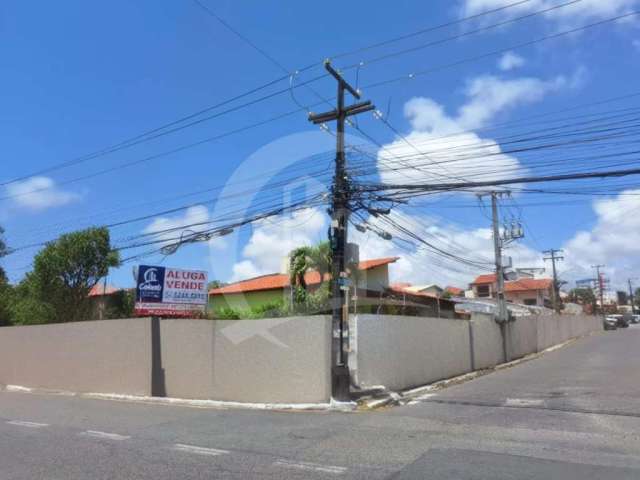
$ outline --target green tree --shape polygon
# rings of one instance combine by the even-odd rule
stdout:
[[[323,283],[327,274],[330,270],[331,260],[331,250],[328,242],[322,242],[316,246],[304,246],[294,249],[290,254],[290,283],[294,291],[294,303],[304,303],[308,296],[305,275],[312,270],[317,271],[320,275],[321,284]]]
[[[595,310],[596,304],[596,296],[591,288],[576,288],[569,291],[568,298],[569,302],[577,303],[583,305],[591,305]]]
[[[63,235],[57,240],[48,244],[34,259],[34,268],[18,287],[20,292],[12,306],[15,321],[22,324],[77,321],[85,319],[89,308],[88,294],[101,278],[107,275],[109,268],[119,266],[119,254],[111,249],[109,231],[105,228],[91,228]]]
[[[208,282],[208,290],[214,289],[222,287],[226,285],[227,284],[219,280],[212,280]]]
[[[12,288],[8,281],[6,274],[1,265],[0,267],[0,326],[6,325],[10,324],[10,303],[12,295]],[[0,229],[0,258],[4,257],[8,253],[8,249],[3,238],[4,230],[1,226]]]

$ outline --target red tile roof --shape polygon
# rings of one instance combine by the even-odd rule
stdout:
[[[447,292],[455,296],[459,296],[464,294],[464,290],[456,287],[451,286],[447,286],[446,288],[445,286],[445,292]]]
[[[396,291],[401,291],[407,288],[407,287],[411,287],[412,284],[408,282],[396,282],[398,283],[394,283],[389,286],[390,289]]]
[[[505,282],[505,292],[515,292],[537,290],[543,290],[548,289],[552,287],[553,283],[552,279],[543,278],[539,279],[528,278],[524,278],[519,280]]]
[[[553,283],[551,279],[545,278],[538,279],[530,278],[522,278],[522,279],[511,281],[505,281],[505,292],[518,292],[536,290],[544,290],[552,287]],[[484,274],[477,277],[472,283],[472,285],[492,284],[496,283],[497,279],[496,274]]]
[[[119,289],[111,285],[107,285],[105,289],[104,283],[99,283],[94,286],[90,291],[88,295],[90,297],[94,296],[109,295],[114,293],[118,291]]]
[[[208,291],[210,295],[215,295],[237,293],[242,293],[252,291],[260,291],[278,289],[284,289],[290,285],[288,274],[283,274],[278,273],[274,274],[269,274],[241,281]],[[399,257],[387,257],[378,259],[368,260],[360,262],[358,267],[361,271],[370,269],[393,263],[399,259]],[[320,274],[314,270],[305,275],[305,281],[308,285],[312,285],[320,283]],[[325,281],[330,277],[326,274]]]
[[[495,283],[497,279],[496,275],[497,274],[494,273],[490,274],[486,274],[480,275],[470,284],[474,285],[483,284],[488,284]]]
[[[388,291],[395,293],[419,297],[425,297],[437,299],[438,295],[426,292],[418,292],[408,291],[406,286],[402,283],[397,283],[389,286]]]

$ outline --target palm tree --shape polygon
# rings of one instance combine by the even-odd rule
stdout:
[[[307,246],[295,248],[290,254],[290,281],[291,285],[306,289],[305,275],[311,267],[311,263],[310,261],[312,248]]]
[[[324,282],[326,275],[330,271],[331,259],[331,251],[329,243],[325,241],[313,247],[307,246],[299,247],[293,250],[290,254],[290,282],[292,286],[297,288],[306,292],[307,285],[305,280],[305,276],[309,271],[314,270],[320,274],[320,280],[321,284]],[[295,295],[299,299],[303,296]]]

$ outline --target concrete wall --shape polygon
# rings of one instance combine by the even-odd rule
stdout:
[[[375,315],[358,315],[351,320],[352,338],[352,352],[350,358],[350,366],[355,383],[363,387],[383,386],[392,390],[411,388],[472,371],[492,367],[504,362],[502,333],[499,326],[490,315],[473,314],[471,321],[440,318],[410,317]],[[519,316],[514,322],[510,322],[507,329],[507,342],[510,361],[585,334],[603,329],[599,317],[581,315]]]
[[[309,316],[305,317],[279,318],[247,321],[216,321],[213,350],[214,362],[212,395],[215,399],[248,402],[303,403],[325,402],[330,399],[331,391],[330,363],[331,345],[331,318],[327,316]]]
[[[357,369],[356,380],[362,387],[383,385],[391,389],[398,389],[421,385],[467,372],[470,368],[471,361],[468,323],[463,320],[385,315],[358,314],[351,321],[355,331],[351,365]]]
[[[499,327],[491,315],[478,314],[474,314],[470,324],[474,358],[473,368],[477,370],[492,367],[502,362],[503,358],[502,335]]]
[[[81,322],[50,325],[0,328],[0,383],[78,392],[95,392],[265,403],[321,403],[330,400],[330,318],[326,316],[311,316],[255,320],[221,321],[186,319],[153,320],[146,318]]]
[[[159,321],[160,327],[160,363],[159,367],[162,376],[160,390],[157,394],[176,398],[199,399],[213,399],[214,326],[215,322],[207,320],[181,319],[163,319]]]
[[[331,320],[329,316],[310,316],[256,320],[218,321],[187,319],[167,319],[158,321],[146,318],[97,321],[49,325],[0,328],[0,383],[79,392],[97,392],[267,403],[315,403],[328,401],[330,397],[330,376]],[[426,384],[478,369],[490,367],[503,362],[500,327],[487,315],[474,315],[472,321],[437,318],[360,314],[351,317],[352,339],[350,361],[354,382],[364,387],[382,385],[393,390]],[[513,359],[603,328],[599,316],[521,316],[509,326],[509,350]]]
[[[317,403],[330,401],[330,318],[326,316],[310,316],[254,320],[214,321],[188,319],[160,320],[162,344],[161,358],[166,396],[180,398],[189,398],[256,403]]]
[[[149,318],[112,320],[45,325],[6,327],[0,328],[0,383],[60,390],[147,395],[151,393],[151,326]]]
[[[508,350],[510,359],[516,359],[538,351],[537,327],[539,322],[539,317],[531,315],[518,317],[515,322],[510,322],[507,329],[508,343]]]

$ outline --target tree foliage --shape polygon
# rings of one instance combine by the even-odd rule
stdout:
[[[0,326],[6,325],[10,324],[10,312],[9,307],[12,295],[12,288],[8,281],[6,274],[1,265],[0,268]],[[8,252],[8,248],[3,238],[4,230],[1,226],[0,229],[0,258],[4,257]]]
[[[11,308],[15,323],[24,324],[77,321],[85,319],[89,308],[88,294],[101,278],[107,275],[109,268],[119,266],[119,254],[111,249],[109,231],[105,228],[91,228],[63,235],[57,240],[48,244],[34,259],[34,268],[18,286],[14,301]]]
[[[595,294],[591,288],[575,288],[570,291],[568,297],[569,302],[577,303],[583,305],[592,305],[594,308],[596,305],[596,298]]]
[[[294,249],[290,254],[290,283],[294,291],[294,303],[304,303],[308,296],[305,275],[310,271],[317,271],[320,275],[321,283],[324,283],[325,277],[329,273],[331,264],[331,249],[328,242],[322,242],[316,246],[305,246]]]

